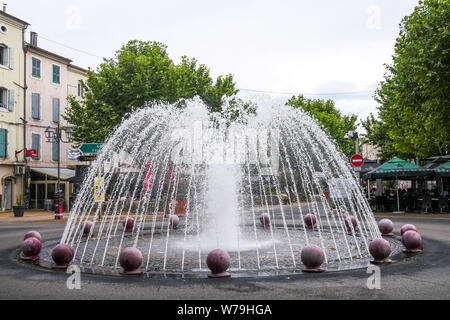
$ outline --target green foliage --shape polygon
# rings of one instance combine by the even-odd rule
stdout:
[[[348,156],[355,152],[354,145],[354,141],[345,139],[343,138],[348,132],[356,129],[357,125],[356,126],[357,116],[355,115],[342,115],[340,111],[337,109],[333,100],[311,99],[306,99],[302,94],[297,97],[292,97],[286,104],[294,108],[300,108],[315,118],[336,142],[340,149]]]
[[[88,79],[84,86],[85,95],[83,101],[79,101],[74,97],[68,97],[69,105],[63,117],[70,123],[74,130],[73,138],[76,143],[97,142],[103,141],[121,121],[124,116],[148,102],[159,102],[178,103],[181,108],[183,105],[183,99],[190,99],[198,95],[206,104],[212,112],[222,112],[222,99],[226,96],[232,96],[237,93],[232,75],[219,76],[215,82],[211,79],[209,69],[204,65],[198,64],[196,59],[190,59],[184,56],[179,64],[175,64],[168,56],[165,45],[157,42],[146,42],[133,40],[129,42],[117,52],[114,59],[107,59],[94,71],[88,70]]]
[[[392,65],[387,65],[387,72],[376,93],[375,100],[380,103],[379,114],[381,121],[375,122],[369,134],[370,142],[383,148],[382,155],[396,155],[406,157],[425,157],[445,154],[449,152],[450,140],[450,10],[450,2],[439,0],[421,0],[412,14],[404,18],[400,25],[400,34],[396,42]],[[373,120],[369,118],[365,122],[365,128]]]
[[[25,196],[21,193],[17,195],[16,202],[16,206],[24,206],[25,201],[24,197]]]

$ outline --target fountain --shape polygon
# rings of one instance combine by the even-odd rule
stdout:
[[[265,272],[301,269],[301,250],[307,246],[316,246],[323,252],[324,268],[340,268],[353,262],[369,260],[369,242],[382,236],[367,201],[363,195],[344,156],[315,120],[303,111],[280,105],[259,106],[257,115],[243,116],[237,121],[230,121],[221,116],[208,113],[207,108],[198,98],[187,102],[184,108],[163,104],[148,105],[136,111],[124,120],[106,142],[86,176],[71,212],[60,242],[74,248],[73,263],[86,267],[120,272],[119,258],[124,249],[131,247],[142,253],[142,270],[147,273],[199,274],[207,271],[206,258],[213,249],[225,250],[231,258],[230,272]],[[314,228],[304,222],[306,216],[315,218]],[[104,184],[98,185],[94,196],[94,182],[98,176]],[[84,227],[89,220],[91,224],[87,234]],[[263,224],[259,222],[261,215],[266,217]],[[135,221],[128,225],[123,221]]]

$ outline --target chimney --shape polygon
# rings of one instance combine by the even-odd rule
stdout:
[[[39,46],[38,45],[38,34],[35,32],[30,32],[30,44],[35,47]]]
[[[7,13],[6,12],[7,4],[5,3],[3,3],[3,12]]]

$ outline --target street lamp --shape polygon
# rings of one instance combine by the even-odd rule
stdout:
[[[55,207],[55,219],[62,220],[62,193],[60,181],[60,143],[73,143],[72,137],[73,133],[73,129],[70,127],[64,130],[66,135],[66,140],[63,139],[62,135],[62,131],[63,131],[60,127],[60,120],[57,123],[57,128],[53,128],[49,127],[45,130],[45,135],[47,142],[52,143],[56,142],[58,151],[58,176],[57,189],[55,193],[57,199],[58,199],[57,203]]]

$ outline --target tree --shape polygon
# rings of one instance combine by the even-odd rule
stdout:
[[[311,99],[306,99],[302,94],[297,97],[293,96],[286,104],[294,108],[300,108],[302,109],[316,119],[335,141],[342,151],[349,157],[354,151],[354,142],[346,139],[344,137],[348,132],[356,129],[357,127],[356,123],[357,119],[357,115],[342,115],[340,111],[336,108],[333,100]]]
[[[421,0],[412,14],[404,18],[400,25],[400,34],[396,41],[392,64],[386,66],[387,71],[376,92],[375,99],[380,105],[378,109],[380,121],[376,123],[372,133],[369,138],[371,143],[382,147],[384,155],[402,155],[406,157],[425,157],[445,154],[449,152],[450,140],[450,14],[450,2],[439,0]]]
[[[227,96],[234,96],[237,92],[232,75],[219,76],[215,82],[211,78],[209,69],[204,65],[198,64],[197,60],[183,57],[179,64],[175,64],[168,56],[165,45],[157,42],[146,42],[133,40],[129,42],[118,51],[113,59],[107,59],[94,71],[89,69],[87,82],[84,84],[85,94],[83,101],[77,101],[74,96],[68,98],[69,105],[63,117],[67,120],[74,130],[73,138],[76,143],[97,142],[104,141],[107,137],[121,121],[124,116],[148,102],[160,102],[177,103],[182,108],[184,99],[190,99],[198,95],[206,103],[211,112],[222,112],[222,99]]]

